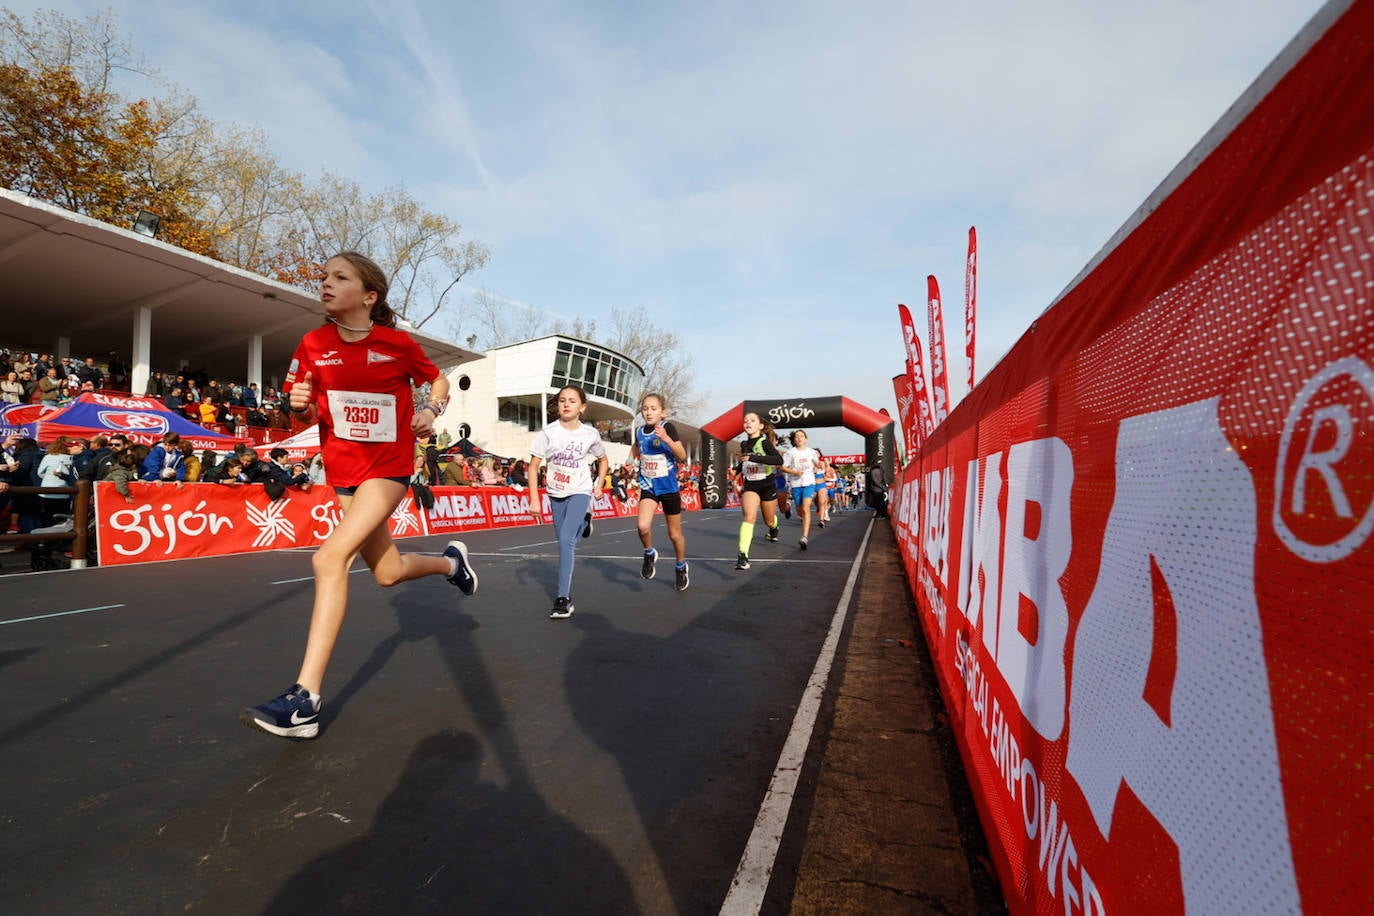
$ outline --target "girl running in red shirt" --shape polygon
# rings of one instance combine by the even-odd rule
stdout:
[[[279,698],[243,711],[240,719],[247,726],[288,738],[313,738],[318,734],[322,681],[347,609],[348,570],[354,557],[360,554],[381,586],[388,586],[429,575],[443,575],[466,596],[477,589],[464,544],[452,540],[441,557],[399,552],[389,533],[388,520],[406,493],[412,469],[415,438],[430,435],[434,419],[444,411],[450,384],[409,335],[395,328],[395,316],[386,301],[388,282],[385,274],[370,258],[348,251],[328,260],[320,290],[327,322],[304,337],[293,358],[285,383],[290,409],[312,423],[318,417],[321,444],[329,477],[343,510],[343,519],[314,554],[315,596],[305,655],[295,684]],[[431,383],[431,400],[414,411],[414,388]]]

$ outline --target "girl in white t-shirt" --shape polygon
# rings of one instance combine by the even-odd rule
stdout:
[[[802,535],[799,544],[803,551],[807,549],[812,514],[811,509],[816,490],[815,472],[819,464],[819,456],[815,449],[807,447],[807,437],[804,431],[796,430],[789,436],[794,447],[786,453],[783,471],[792,478],[791,489],[794,505],[798,510],[802,523]]]
[[[540,468],[544,467],[551,514],[559,546],[558,594],[550,614],[553,619],[569,618],[575,610],[570,595],[576,543],[581,537],[590,532],[592,501],[602,493],[608,462],[604,446],[596,428],[580,423],[587,406],[585,392],[579,387],[570,385],[560,389],[557,398],[558,420],[544,427],[533,440],[528,470],[530,511],[537,524],[542,522],[542,505],[537,482]],[[589,464],[591,458],[596,458],[596,471],[593,477]]]

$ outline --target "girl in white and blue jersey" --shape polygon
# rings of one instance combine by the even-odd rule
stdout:
[[[792,432],[790,437],[793,447],[786,453],[783,468],[784,472],[793,478],[791,489],[794,504],[798,510],[802,523],[802,536],[799,542],[800,547],[804,550],[808,549],[809,532],[812,514],[811,509],[816,490],[815,472],[820,462],[819,456],[815,449],[807,447],[807,437],[805,431],[797,430]]]
[[[636,430],[631,456],[639,460],[639,480],[638,531],[644,550],[642,577],[649,580],[654,577],[657,552],[652,545],[652,524],[656,507],[662,508],[669,537],[676,556],[675,587],[679,592],[687,589],[689,582],[681,515],[682,508],[678,477],[679,464],[686,459],[686,450],[673,423],[665,421],[666,409],[661,394],[646,394],[640,403],[645,425]]]
[[[578,386],[564,386],[557,395],[558,419],[539,432],[531,445],[531,457],[528,468],[530,512],[538,525],[542,520],[542,508],[537,481],[540,468],[546,465],[546,483],[551,513],[559,547],[558,593],[550,614],[555,619],[571,617],[574,611],[571,589],[575,547],[579,539],[590,532],[592,503],[602,492],[609,460],[597,428],[580,423],[586,408],[586,395]],[[595,477],[588,466],[594,457],[596,461]]]

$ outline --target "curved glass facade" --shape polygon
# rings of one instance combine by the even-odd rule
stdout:
[[[570,384],[582,387],[588,395],[613,400],[625,406],[632,412],[636,410],[645,379],[644,373],[636,364],[621,356],[590,345],[567,340],[558,340],[551,381],[552,387],[559,388]]]

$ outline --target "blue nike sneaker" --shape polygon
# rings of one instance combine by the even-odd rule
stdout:
[[[245,726],[284,737],[296,739],[309,739],[317,736],[319,728],[319,711],[322,705],[321,697],[312,695],[299,684],[295,684],[283,695],[264,704],[246,709],[240,714],[240,720]]]
[[[456,586],[465,595],[471,595],[476,591],[478,584],[477,578],[468,561],[467,548],[462,541],[450,541],[442,555],[447,558],[452,558],[456,560],[456,571],[454,575],[446,577],[447,581]]]

